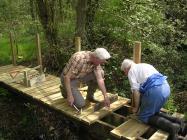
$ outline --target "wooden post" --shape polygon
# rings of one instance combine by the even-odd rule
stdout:
[[[140,63],[141,61],[141,42],[136,41],[135,44],[133,51],[133,61],[136,63]]]
[[[75,48],[76,52],[81,51],[81,38],[79,37],[75,37]]]
[[[12,56],[12,63],[15,67],[16,65],[16,52],[15,48],[13,44],[13,35],[11,31],[10,34],[10,43]]]
[[[39,34],[37,32],[36,37],[36,41],[37,51],[37,55],[38,65],[40,65],[40,68],[39,71],[41,75],[43,73],[43,69],[42,62],[41,53],[40,40]]]
[[[137,41],[136,40],[135,45],[133,51],[133,61],[136,63],[141,63],[141,42]],[[134,94],[132,94],[131,106],[134,107],[135,106],[134,99]]]
[[[25,69],[23,72],[24,72],[24,84],[27,88],[28,86],[28,73]]]

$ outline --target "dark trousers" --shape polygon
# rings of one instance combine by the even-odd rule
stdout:
[[[85,98],[89,99],[93,99],[94,93],[96,91],[97,87],[97,82],[94,72],[92,72],[90,73],[85,76],[81,78],[74,79],[70,81],[72,94],[74,98],[74,105],[78,107],[79,108],[81,108],[85,106],[85,100],[80,92],[78,88],[79,88],[79,84],[80,82],[85,83],[88,87],[87,93],[87,97]],[[67,94],[64,83],[64,77],[62,73],[61,78],[62,90],[62,94],[65,94],[64,97],[67,97]]]

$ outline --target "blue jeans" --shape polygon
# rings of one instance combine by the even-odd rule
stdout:
[[[170,94],[170,87],[166,79],[162,85],[153,87],[148,90],[143,94],[141,94],[140,107],[140,111],[138,115],[139,119],[145,123],[147,123],[149,118],[150,117],[154,115],[159,112],[160,112],[160,110],[163,106],[167,100]]]

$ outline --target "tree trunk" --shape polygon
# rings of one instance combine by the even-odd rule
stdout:
[[[64,12],[63,7],[64,5],[63,0],[60,0],[58,1],[59,5],[59,12],[60,16],[58,17],[60,17],[60,21],[64,22]]]
[[[57,1],[58,0],[36,0],[38,12],[39,18],[44,30],[46,38],[50,46],[51,47],[55,46],[54,47],[58,45],[58,31],[57,29],[58,25],[57,27],[58,22],[56,20],[56,15],[57,7],[56,9]]]
[[[86,14],[86,24],[85,28],[86,27],[87,43],[90,45],[88,45],[90,48],[94,48],[91,46],[94,46],[94,41],[95,43],[93,36],[94,38],[94,33],[93,29],[94,25],[94,21],[96,12],[99,6],[99,0],[89,0],[87,6],[88,4],[88,6]]]
[[[33,20],[37,19],[36,18],[36,13],[34,12],[35,10],[35,2],[33,0],[29,0],[30,6],[30,13]]]
[[[76,8],[77,19],[76,23],[75,36],[77,36],[82,37],[80,38],[84,41],[86,36],[85,33],[86,17],[86,16],[87,0],[78,0]]]

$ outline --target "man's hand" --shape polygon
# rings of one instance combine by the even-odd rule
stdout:
[[[74,102],[74,97],[72,95],[68,95],[67,100],[70,106],[72,106]]]
[[[105,95],[104,98],[105,106],[109,108],[110,108],[110,101],[107,95]]]

